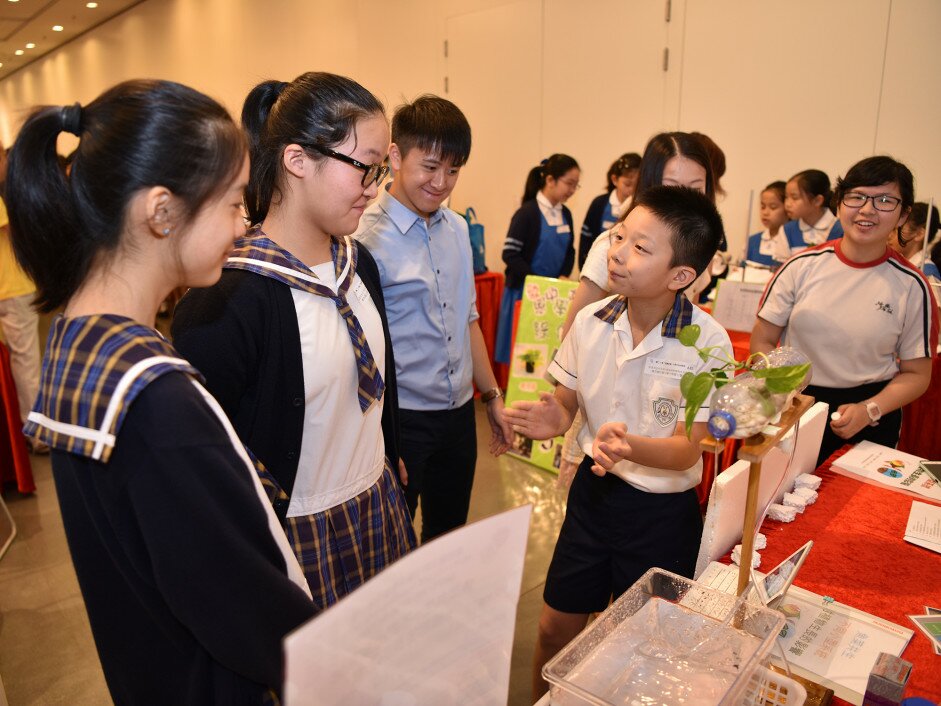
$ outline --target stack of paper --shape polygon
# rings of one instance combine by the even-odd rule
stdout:
[[[913,500],[905,532],[904,541],[941,553],[941,507]]]
[[[833,465],[899,490],[907,490],[935,500],[941,500],[941,485],[932,477],[919,467],[920,462],[925,459],[868,441],[863,441],[835,461]]]

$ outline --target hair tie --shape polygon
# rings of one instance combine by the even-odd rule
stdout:
[[[548,158],[546,159],[541,160],[540,165],[541,166],[545,166],[548,162],[549,161]]]
[[[63,131],[74,135],[80,137],[82,132],[82,126],[83,110],[80,103],[76,101],[73,105],[61,108],[61,128]]]

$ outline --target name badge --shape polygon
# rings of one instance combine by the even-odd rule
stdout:
[[[689,369],[685,363],[669,360],[660,360],[647,357],[644,371],[645,375],[654,375],[679,380]]]
[[[352,289],[355,297],[362,303],[366,303],[370,298],[368,290],[361,279],[357,279]]]
[[[571,228],[568,224],[564,224],[557,227],[557,232],[560,234],[567,234],[571,232]]]

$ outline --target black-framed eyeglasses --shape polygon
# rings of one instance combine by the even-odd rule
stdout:
[[[364,188],[368,188],[374,181],[378,187],[389,173],[390,169],[388,166],[381,164],[374,164],[368,165],[357,160],[347,155],[343,154],[331,149],[313,145],[309,147],[326,156],[350,165],[364,172],[361,183]]]
[[[890,212],[895,210],[903,202],[899,198],[884,194],[872,196],[857,192],[849,192],[843,195],[842,201],[843,205],[851,208],[858,209],[862,208],[868,200],[872,200],[873,206],[876,210],[884,212]]]

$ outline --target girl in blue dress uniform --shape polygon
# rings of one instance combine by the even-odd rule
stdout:
[[[745,260],[749,263],[759,264],[771,268],[776,268],[790,257],[791,247],[781,229],[788,220],[784,205],[786,183],[782,181],[775,181],[768,185],[760,194],[760,219],[765,230],[750,236],[748,240]]]
[[[186,86],[164,81],[130,81],[111,88],[87,106],[42,107],[26,121],[11,151],[6,195],[15,254],[37,285],[40,311],[65,310],[52,321],[38,396],[24,431],[29,438],[48,444],[66,537],[111,698],[117,704],[256,704],[276,702],[283,674],[281,639],[315,613],[305,579],[263,489],[261,474],[197,371],[153,328],[159,305],[179,286],[208,286],[217,281],[234,240],[244,233],[241,204],[248,173],[245,139],[221,105]],[[55,145],[61,131],[79,137],[69,177],[58,166]]]
[[[641,156],[636,153],[625,153],[612,164],[607,174],[606,192],[595,198],[589,206],[581,231],[578,252],[578,267],[582,267],[590,249],[597,236],[613,227],[621,216],[629,207],[638,179],[641,161]]]
[[[797,173],[788,180],[785,191],[785,209],[790,220],[783,228],[792,251],[796,252],[829,240],[835,240],[843,236],[843,227],[829,207],[832,197],[831,183],[828,175],[821,170],[809,169]]]
[[[531,170],[527,178],[521,207],[512,217],[502,254],[506,267],[506,284],[501,304],[494,359],[507,365],[510,361],[514,304],[522,298],[522,286],[527,275],[551,277],[567,277],[573,269],[575,257],[573,242],[573,220],[570,210],[563,204],[579,189],[580,167],[573,157],[562,154],[554,154]]]

